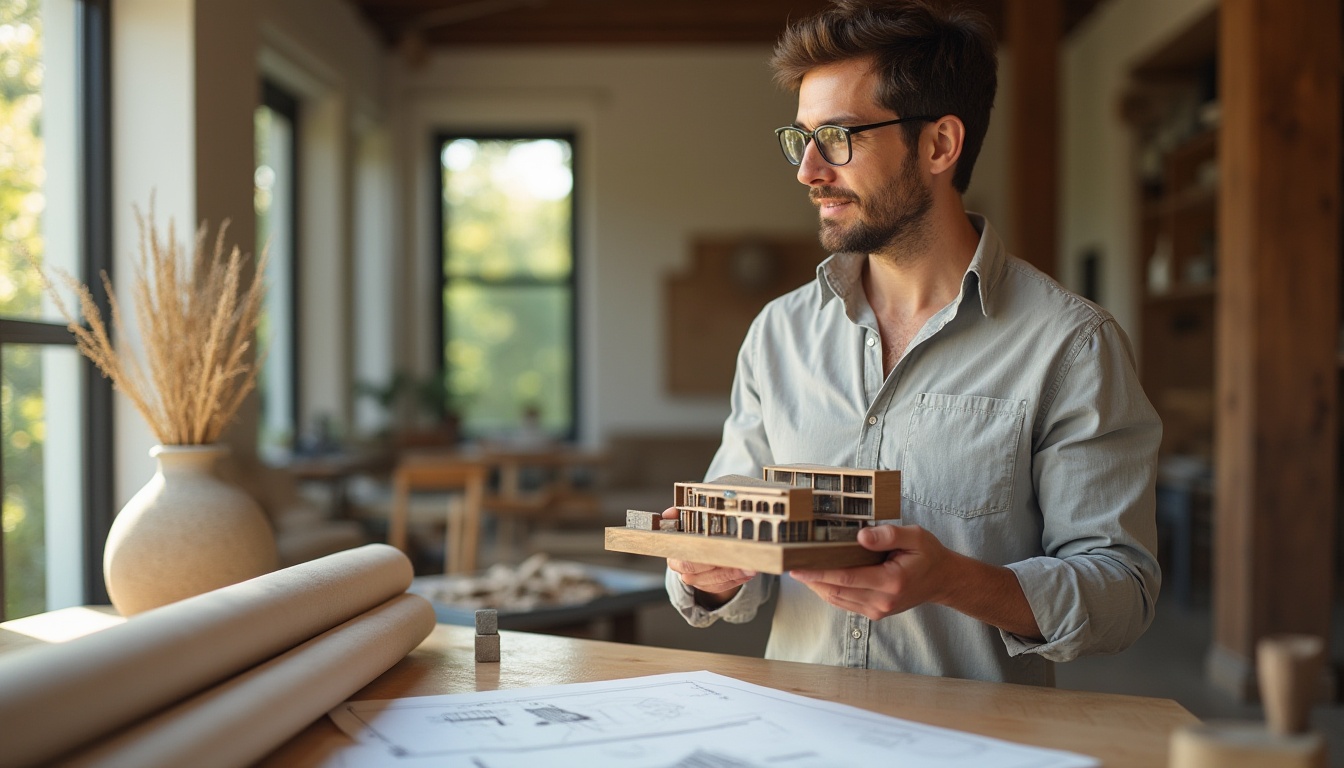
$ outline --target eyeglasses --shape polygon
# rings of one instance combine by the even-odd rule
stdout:
[[[806,131],[793,126],[785,126],[775,130],[782,152],[789,163],[796,166],[801,164],[808,142],[815,139],[822,158],[831,165],[840,166],[846,165],[852,158],[851,135],[872,129],[912,121],[928,121],[938,119],[930,116],[912,116],[887,121],[851,127],[832,125],[822,125],[811,131]]]

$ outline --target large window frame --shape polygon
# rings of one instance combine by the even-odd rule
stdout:
[[[452,387],[444,352],[449,335],[445,297],[451,281],[472,282],[493,287],[564,286],[569,292],[569,338],[570,366],[569,377],[570,423],[560,437],[569,442],[576,442],[581,421],[579,326],[579,277],[580,273],[579,228],[581,206],[580,147],[576,133],[571,130],[494,131],[444,130],[433,135],[431,160],[434,208],[433,267],[438,279],[431,283],[433,293],[430,306],[434,308],[434,344],[436,367],[435,373],[445,385]],[[447,244],[445,240],[445,188],[442,154],[446,144],[461,139],[480,141],[518,141],[551,139],[567,142],[570,148],[570,169],[572,176],[570,199],[570,229],[569,244],[571,259],[569,274],[566,279],[548,280],[517,276],[500,280],[485,280],[478,277],[459,277],[450,279],[444,267]],[[449,397],[459,394],[449,391]]]
[[[110,96],[110,0],[77,0],[76,36],[77,44],[79,151],[79,259],[82,280],[112,270],[112,250]],[[84,550],[82,554],[85,603],[107,603],[108,598],[102,576],[102,554],[114,514],[113,467],[113,402],[111,385],[89,361],[81,359],[81,428],[83,489],[82,508]],[[76,340],[63,323],[0,317],[0,348],[11,345],[74,346]],[[5,574],[3,528],[0,528],[0,621],[5,619]],[[94,291],[95,302],[106,317],[110,311],[106,297]],[[4,463],[0,454],[0,488],[4,487]]]
[[[288,198],[271,204],[282,206],[290,227],[288,252],[281,254],[272,249],[269,257],[273,262],[279,257],[284,259],[288,268],[289,291],[287,320],[290,337],[288,345],[289,352],[285,361],[289,370],[289,411],[287,419],[292,429],[290,437],[291,447],[297,447],[301,429],[300,416],[302,412],[300,399],[302,394],[299,346],[298,342],[302,337],[300,302],[301,293],[300,286],[301,272],[299,255],[301,251],[301,230],[299,197],[300,175],[300,101],[296,96],[268,78],[262,78],[260,105],[287,119],[292,129],[289,163],[285,171],[289,176],[290,181]],[[259,439],[264,441],[265,435],[259,433]],[[263,422],[261,432],[266,429]]]

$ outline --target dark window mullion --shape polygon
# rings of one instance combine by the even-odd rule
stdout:
[[[81,220],[84,228],[81,234],[82,264],[86,282],[101,272],[112,273],[111,133],[110,24],[110,0],[81,0],[78,27],[81,151]],[[112,462],[114,439],[114,410],[111,384],[88,359],[82,364],[83,402],[82,464],[85,477],[83,501],[84,537],[84,601],[99,604],[110,603],[102,575],[102,554],[115,512],[114,470]],[[95,301],[104,317],[111,317],[107,296],[96,292]]]
[[[66,345],[73,345],[76,341],[66,326],[62,324],[4,318],[0,318],[0,344]]]

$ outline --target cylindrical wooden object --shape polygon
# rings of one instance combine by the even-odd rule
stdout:
[[[1242,722],[1214,722],[1179,728],[1172,735],[1169,768],[1263,768],[1268,765],[1277,768],[1326,768],[1326,753],[1324,739],[1320,734],[1279,735],[1270,731],[1258,723]]]
[[[1301,734],[1307,732],[1310,710],[1316,699],[1324,660],[1324,641],[1320,637],[1308,635],[1277,635],[1263,638],[1257,645],[1257,670],[1261,698],[1270,730],[1279,735]]]

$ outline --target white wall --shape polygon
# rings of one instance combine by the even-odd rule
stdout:
[[[372,318],[392,316],[396,300],[387,284],[355,287],[355,274],[387,267],[396,239],[391,227],[369,227],[368,211],[394,211],[394,186],[367,182],[371,176],[392,174],[392,156],[371,154],[360,147],[365,136],[387,131],[388,115],[384,97],[384,49],[368,25],[350,4],[331,0],[275,0],[266,4],[260,22],[261,45],[258,54],[261,72],[299,100],[298,344],[299,431],[312,429],[319,417],[332,417],[339,428],[349,428],[354,418],[353,381],[366,373],[357,361],[394,344],[390,325]]]
[[[212,234],[224,218],[233,218],[229,239],[249,250],[254,236],[251,202],[252,148],[251,107],[255,102],[256,5],[250,0],[239,0],[226,6],[204,0],[120,0],[111,18],[114,270],[121,298],[129,306],[127,293],[138,256],[133,206],[147,207],[154,192],[159,226],[175,220],[178,241],[189,248],[191,235],[202,218],[210,221]],[[119,507],[152,476],[154,464],[147,454],[155,442],[145,422],[123,395],[115,398],[116,503]],[[134,319],[126,317],[132,333],[124,341],[138,346]],[[242,418],[239,431],[249,435],[250,422]]]
[[[672,397],[665,391],[663,282],[668,274],[688,267],[692,238],[705,234],[788,233],[815,236],[817,215],[780,154],[772,130],[793,120],[796,97],[777,89],[770,80],[767,45],[729,48],[562,49],[490,50],[441,53],[420,71],[407,71],[398,61],[393,80],[406,117],[400,142],[408,207],[405,225],[411,244],[404,267],[413,279],[401,331],[411,343],[408,361],[425,371],[433,365],[431,292],[420,288],[436,281],[432,234],[430,144],[436,130],[551,128],[577,131],[578,172],[581,378],[581,438],[595,443],[616,432],[717,432],[728,411],[727,397]],[[1002,138],[987,141],[982,171],[977,171],[971,201],[992,216],[1002,209]]]
[[[1079,282],[1077,258],[1085,248],[1099,247],[1103,258],[1101,303],[1110,310],[1138,343],[1138,302],[1135,267],[1137,186],[1133,169],[1132,133],[1120,117],[1120,102],[1131,67],[1216,5],[1217,0],[1112,0],[1101,5],[1068,39],[1061,62],[1064,124],[1063,129],[1064,148],[1061,210],[1060,261],[1062,281],[1074,288]]]

